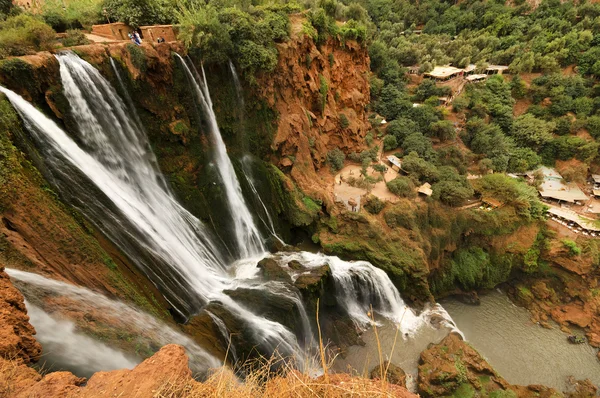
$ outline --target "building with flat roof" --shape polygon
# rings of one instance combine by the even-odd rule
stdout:
[[[448,66],[436,66],[433,70],[429,72],[424,74],[425,76],[433,78],[441,81],[448,80],[464,73],[464,69],[462,69],[447,65]]]
[[[426,182],[418,188],[417,192],[426,196],[431,196],[433,192],[430,184]]]
[[[509,69],[509,67],[504,65],[489,65],[486,69],[486,73],[489,74],[500,74],[507,73],[507,72]]]
[[[538,190],[541,197],[548,200],[555,200],[559,202],[576,203],[586,201],[589,199],[582,190],[574,183],[565,183],[561,175],[554,169],[543,166],[535,171],[540,171],[543,176],[543,180]],[[528,173],[532,175],[536,172]]]

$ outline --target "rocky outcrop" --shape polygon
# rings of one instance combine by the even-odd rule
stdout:
[[[29,322],[23,296],[11,283],[8,275],[4,272],[4,268],[0,264],[0,358],[26,364],[37,361],[41,353],[41,345],[34,339],[35,330]]]
[[[506,391],[507,396],[551,398],[563,395],[553,389],[539,385],[522,386],[512,385],[495,372],[493,368],[489,365],[477,351],[461,339],[459,335],[452,333],[436,345],[432,345],[426,350],[422,352],[418,369],[418,392],[424,397],[463,396],[493,396],[506,396],[501,394]]]
[[[525,307],[531,312],[532,320],[548,328],[552,327],[550,320],[556,321],[564,332],[571,334],[571,327],[584,328],[589,344],[595,347],[600,347],[600,270],[597,259],[594,254],[595,242],[589,242],[582,238],[578,241],[579,245],[589,247],[579,255],[571,255],[562,242],[559,235],[550,241],[550,249],[543,254],[543,259],[549,267],[546,271],[532,276],[525,276],[511,283],[508,292],[511,298],[518,304]]]
[[[277,128],[271,147],[277,154],[275,161],[282,169],[289,170],[291,176],[305,192],[316,198],[324,200],[327,181],[322,179],[317,172],[325,165],[327,152],[337,147],[347,153],[360,151],[365,148],[364,138],[370,128],[365,110],[370,100],[368,77],[370,70],[370,63],[367,48],[353,41],[342,42],[332,38],[320,45],[299,31],[303,21],[301,17],[295,15],[292,19],[292,38],[287,42],[278,44],[279,60],[275,71],[259,78],[258,93],[278,113]]]
[[[399,385],[405,387],[406,385],[406,374],[403,369],[387,361],[383,361],[380,365],[375,367],[371,370],[370,375],[371,379],[383,379],[382,374],[385,375],[385,380],[393,384]]]

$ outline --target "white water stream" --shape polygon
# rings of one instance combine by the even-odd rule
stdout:
[[[180,60],[195,94],[208,121],[208,126],[214,145],[216,166],[225,189],[230,215],[233,220],[238,249],[241,258],[254,256],[265,251],[263,246],[262,239],[243,196],[241,187],[238,180],[232,163],[227,153],[227,149],[221,136],[209,91],[204,70],[203,68],[201,77],[192,63],[185,60],[177,55]]]

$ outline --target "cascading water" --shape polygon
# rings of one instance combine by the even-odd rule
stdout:
[[[178,204],[166,186],[156,166],[153,154],[147,150],[145,134],[133,121],[126,107],[106,80],[92,66],[71,53],[58,54],[65,94],[71,106],[79,130],[77,138],[81,141],[81,147],[53,122],[21,97],[10,90],[0,87],[19,114],[47,163],[52,181],[59,186],[59,191],[78,207],[138,265],[158,287],[166,298],[185,316],[193,315],[202,309],[206,303],[213,301],[221,303],[235,317],[239,318],[246,329],[251,330],[254,343],[266,356],[278,350],[281,355],[288,356],[301,352],[294,334],[279,323],[257,315],[222,292],[239,286],[242,282],[233,280],[222,261],[210,235],[198,220]],[[246,225],[254,231],[248,245],[243,247],[247,253],[263,251],[260,236],[244,203]],[[261,257],[248,257],[243,260],[255,264]]]
[[[15,93],[0,87],[19,113],[45,159],[53,181],[68,200],[81,210],[139,266],[159,288],[167,300],[185,317],[197,312],[213,293],[222,290],[227,279],[225,268],[207,230],[201,222],[180,206],[169,191],[156,165],[155,159],[148,147],[144,132],[134,123],[129,111],[110,85],[95,68],[71,53],[58,54],[65,95],[71,106],[73,118],[77,121],[79,146],[52,121]]]
[[[241,163],[244,176],[253,194],[253,198],[258,202],[259,211],[257,215],[260,219],[267,229],[271,236],[283,243],[283,240],[278,236],[272,219],[267,207],[261,197],[256,187],[252,171],[252,157],[248,154],[241,157]],[[245,129],[245,123],[244,112],[245,106],[243,92],[240,80],[233,62],[229,59],[229,67],[232,75],[236,93],[236,97],[238,101],[238,109],[240,112],[240,121],[243,129]],[[265,216],[263,217],[260,213],[261,213]]]
[[[282,243],[284,243],[282,239],[278,236],[276,231],[275,226],[267,207],[263,201],[257,189],[254,181],[252,175],[250,163],[252,158],[248,155],[243,156],[241,161],[244,174],[254,196],[260,205],[260,209],[264,215],[264,217],[259,215],[260,219],[268,230],[271,235]]]
[[[365,328],[371,324],[373,320],[368,315],[372,310],[398,325],[404,336],[414,335],[421,328],[430,325],[432,317],[437,317],[442,325],[452,331],[460,333],[451,318],[439,304],[425,310],[419,316],[403,301],[397,289],[384,271],[365,261],[348,262],[334,256],[328,256],[320,253],[299,252],[295,253],[282,253],[274,257],[283,267],[295,260],[299,262],[308,269],[321,267],[325,264],[329,265],[335,282],[337,301],[360,328]],[[288,270],[294,280],[305,271],[297,271]]]
[[[29,318],[37,333],[36,338],[43,347],[43,354],[41,360],[43,368],[74,371],[78,376],[89,377],[95,372],[126,368],[131,370],[138,362],[125,356],[122,352],[99,342],[83,334],[77,332],[76,326],[73,322],[56,318],[48,314],[40,308],[25,301]]]
[[[225,190],[227,202],[234,225],[234,230],[240,258],[247,258],[264,252],[262,238],[245,201],[243,194],[232,163],[228,156],[225,144],[221,136],[209,91],[204,70],[204,68],[200,77],[191,61],[189,65],[184,59],[177,55],[184,69],[189,81],[207,119],[210,133],[214,145],[216,166]]]
[[[117,350],[99,343],[95,344],[89,343],[90,347],[97,347],[96,351],[87,348],[87,344],[79,344],[85,341],[93,340],[77,331],[73,322],[47,314],[45,310],[55,312],[59,317],[63,314],[78,315],[85,320],[89,319],[94,323],[94,328],[111,330],[120,336],[133,336],[136,350],[151,354],[153,350],[167,344],[175,343],[184,346],[189,356],[192,368],[199,373],[221,365],[220,361],[186,336],[147,314],[122,302],[108,298],[85,288],[46,278],[40,275],[13,269],[5,269],[13,282],[23,293],[28,301],[27,306],[31,321],[38,332],[38,337],[45,350],[51,350],[55,354],[63,355],[59,352],[61,346],[75,345],[67,350],[83,350],[77,354],[74,365],[89,363],[92,371],[112,369],[122,367],[132,368],[138,363],[127,359]],[[108,360],[110,351],[115,353],[114,362]],[[60,296],[59,306],[56,300],[46,300]],[[59,333],[66,333],[61,341]],[[79,329],[84,329],[86,325],[80,325]],[[52,324],[57,328],[53,331]],[[101,367],[102,363],[108,367]],[[87,371],[85,365],[82,370]],[[35,314],[31,313],[33,307]]]
[[[184,316],[194,315],[209,303],[219,303],[250,332],[254,346],[267,356],[277,351],[283,356],[294,355],[302,362],[302,353],[295,334],[282,324],[258,315],[249,309],[252,303],[235,300],[231,295],[236,289],[261,290],[275,299],[293,303],[289,308],[298,314],[301,332],[306,339],[305,347],[311,346],[312,336],[309,319],[297,291],[279,282],[265,282],[258,276],[257,261],[265,254],[261,237],[242,195],[242,191],[219,131],[204,73],[201,79],[192,65],[179,58],[196,96],[208,120],[211,135],[216,152],[216,163],[223,181],[241,258],[229,267],[224,264],[213,237],[196,218],[178,204],[161,174],[133,106],[127,107],[97,70],[70,52],[58,55],[65,94],[71,106],[71,116],[77,124],[76,143],[52,121],[15,93],[0,87],[18,112],[46,161],[52,182],[56,184],[64,197],[81,210],[148,275],[174,307]],[[413,334],[435,317],[450,329],[455,327],[443,309],[438,305],[417,315],[406,305],[385,273],[366,262],[347,262],[334,257],[302,252],[279,254],[276,258],[285,269],[290,260],[298,260],[308,269],[326,264],[330,266],[335,281],[338,304],[362,329],[370,324],[368,313],[372,304],[374,311],[400,325],[405,334]],[[230,336],[224,321],[209,311],[210,316],[228,344]],[[178,336],[166,336],[165,342],[180,341]],[[269,217],[265,223],[274,232],[273,222]],[[240,350],[232,346],[231,353],[237,357]],[[288,270],[294,279],[301,271]],[[258,192],[249,178],[250,185],[259,199]],[[11,271],[13,277],[18,278],[18,271]],[[267,218],[269,213],[261,199]],[[89,303],[97,305],[97,297]],[[116,77],[122,82],[117,68]]]

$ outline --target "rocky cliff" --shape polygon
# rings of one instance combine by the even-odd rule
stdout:
[[[371,127],[367,120],[366,109],[370,100],[369,78],[370,64],[367,48],[353,41],[342,42],[332,38],[320,46],[311,38],[300,33],[301,20],[292,19],[293,33],[290,41],[278,45],[279,61],[275,71],[259,79],[257,93],[278,113],[277,128],[270,145],[273,151],[272,161],[290,174],[303,190],[318,199],[325,200],[330,179],[317,173],[325,166],[328,151],[338,147],[346,153],[359,152],[366,147],[364,138]]]
[[[11,283],[8,275],[4,272],[4,268],[0,266],[0,357],[13,361],[18,364],[29,364],[38,360],[41,353],[41,345],[34,339],[35,330],[29,322],[23,296]]]

